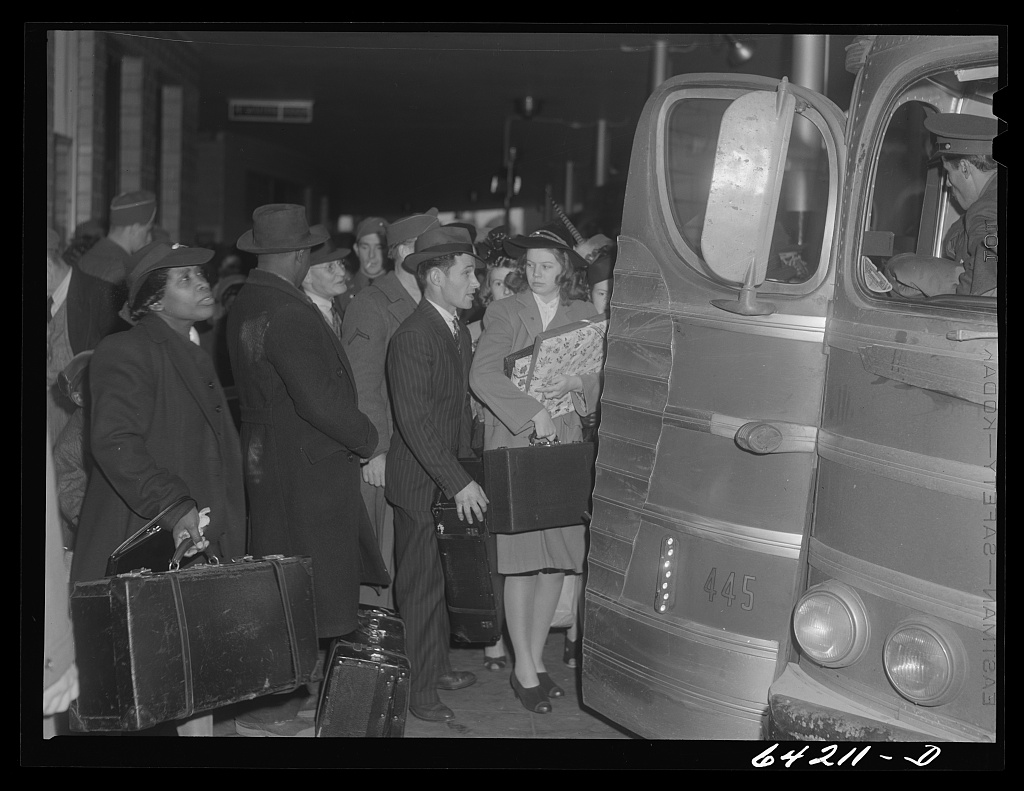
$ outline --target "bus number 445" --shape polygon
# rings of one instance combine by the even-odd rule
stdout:
[[[737,596],[735,589],[736,579],[736,572],[730,572],[720,590],[717,589],[716,582],[717,568],[713,567],[702,589],[707,592],[709,602],[713,602],[716,594],[720,594],[726,601],[727,607],[731,607]],[[741,601],[740,608],[746,611],[752,611],[754,602],[754,595],[751,584],[756,581],[756,576],[744,575],[739,593],[746,597],[746,601]]]

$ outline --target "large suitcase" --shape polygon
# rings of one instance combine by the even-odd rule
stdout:
[[[410,664],[405,652],[405,624],[391,612],[382,608],[360,606],[357,630],[333,642],[328,657],[315,720],[315,736],[320,737],[403,737],[407,715],[410,678]]]
[[[476,520],[471,524],[459,519],[453,500],[440,496],[432,508],[439,552],[445,578],[445,593],[451,633],[455,640],[464,643],[484,643],[492,646],[500,637],[503,614],[502,578],[497,572],[496,538],[488,531],[489,511],[482,523]],[[460,459],[462,465],[478,484],[483,485],[483,464],[481,459]]]
[[[81,693],[70,709],[70,725],[75,731],[135,731],[255,697],[291,690],[320,678],[312,564],[310,557],[269,556],[258,559],[247,557],[224,563],[194,565],[181,570],[156,573],[146,570],[75,584],[70,601]]]
[[[591,442],[572,443],[495,449],[483,452],[484,488],[489,500],[487,519],[488,530],[492,533],[511,534],[584,523],[584,513],[589,511],[594,482],[595,445]]]

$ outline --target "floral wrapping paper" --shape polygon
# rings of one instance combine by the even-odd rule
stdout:
[[[558,398],[548,398],[537,392],[537,388],[552,374],[559,373],[569,376],[599,373],[603,369],[607,320],[593,322],[585,320],[568,325],[538,336],[535,342],[532,356],[524,356],[514,361],[509,376],[514,385],[541,403],[553,418],[574,411],[572,394],[568,393]]]

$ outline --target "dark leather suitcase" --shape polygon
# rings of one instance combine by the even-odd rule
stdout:
[[[483,523],[475,520],[472,524],[459,519],[453,500],[440,496],[432,509],[439,551],[445,578],[445,593],[451,633],[454,639],[463,643],[481,643],[492,645],[500,638],[503,615],[503,581],[497,570],[496,538],[487,530],[489,511]],[[481,459],[460,459],[462,465],[473,477],[476,482],[483,485],[483,464]]]
[[[248,557],[217,564],[201,564],[157,574],[147,570],[75,584],[70,601],[81,693],[70,709],[71,729],[78,731],[135,731],[252,698],[290,690],[320,678],[312,564],[310,557],[269,556],[257,559]]]
[[[354,632],[334,641],[329,652],[315,720],[315,736],[320,737],[403,737],[407,715],[410,678],[410,664],[405,652],[405,624],[388,610],[360,606],[359,627]]]
[[[584,523],[583,514],[589,511],[594,482],[595,445],[590,442],[571,443],[488,450],[483,452],[484,488],[489,500],[487,519],[488,531],[497,534],[511,534]]]

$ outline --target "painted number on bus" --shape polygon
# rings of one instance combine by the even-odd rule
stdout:
[[[719,590],[716,585],[717,568],[713,566],[702,589],[708,594],[708,602],[713,602],[716,595],[721,595],[726,601],[726,606],[731,607],[739,594],[746,598],[740,602],[740,608],[746,611],[752,611],[754,603],[754,593],[752,589],[752,583],[756,581],[756,577],[749,575],[743,575],[739,593],[736,592],[736,572],[730,572]]]

